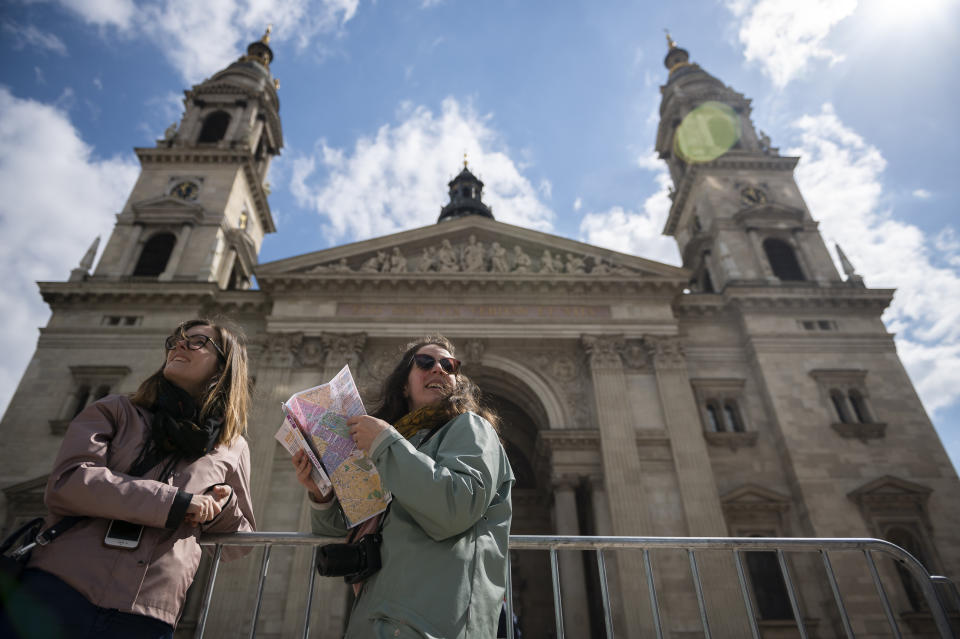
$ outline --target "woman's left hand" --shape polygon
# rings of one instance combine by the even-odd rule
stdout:
[[[361,449],[364,453],[369,454],[369,448],[373,441],[381,432],[393,428],[390,424],[380,419],[367,415],[362,415],[349,418],[346,423],[349,427],[351,436],[359,449]]]

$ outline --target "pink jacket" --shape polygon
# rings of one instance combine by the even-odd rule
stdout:
[[[136,460],[148,431],[153,414],[134,406],[126,396],[111,395],[88,406],[70,423],[46,487],[45,502],[51,514],[47,519],[48,526],[67,515],[89,516],[46,546],[35,548],[29,566],[55,574],[83,594],[93,605],[153,617],[175,626],[202,554],[197,540],[201,532],[254,531],[255,525],[249,487],[250,460],[247,442],[240,436],[228,447],[222,445],[192,463],[180,462],[167,484],[156,480],[160,464],[140,478],[124,474]],[[163,528],[179,488],[198,495],[218,484],[227,484],[234,490],[225,507],[215,519],[198,529],[183,523],[175,530]],[[139,547],[131,550],[104,547],[103,540],[110,519],[122,519],[145,526]],[[223,556],[227,560],[243,555],[250,549],[224,547]]]

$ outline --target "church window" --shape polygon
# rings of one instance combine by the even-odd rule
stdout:
[[[198,143],[214,143],[220,141],[225,137],[230,121],[230,116],[226,111],[218,110],[208,115],[204,120],[198,140]]]
[[[703,270],[702,281],[702,291],[705,293],[714,293],[715,291],[710,275],[709,271],[705,266]]]
[[[810,375],[816,380],[829,418],[829,425],[842,437],[862,440],[885,437],[886,424],[879,421],[870,404],[866,381],[867,371],[860,370],[828,369],[811,371]]]
[[[771,551],[762,551],[758,552],[745,552],[746,567],[749,575],[756,604],[756,611],[760,620],[790,620],[794,618],[785,582],[776,553]],[[755,534],[750,536],[758,537],[762,535]]]
[[[856,390],[851,390],[848,395],[856,420],[860,423],[869,423],[872,421],[869,417],[865,402],[861,394]]]
[[[929,570],[930,566],[920,543],[915,534],[906,526],[900,525],[888,528],[883,536],[888,541],[904,549],[912,555]],[[911,574],[899,561],[895,564],[900,581],[911,609],[916,612],[926,611],[928,607],[919,586]]]
[[[176,237],[171,233],[159,233],[152,236],[145,244],[133,272],[133,276],[157,277],[165,270],[176,242]]]
[[[724,403],[723,410],[724,418],[729,432],[744,432],[743,424],[740,418],[736,400],[728,400]]]
[[[749,424],[742,409],[744,381],[736,379],[695,379],[691,381],[701,413],[705,439],[710,445],[727,446],[735,450],[738,446],[754,446],[758,432],[749,430]]]
[[[838,420],[842,423],[850,423],[851,420],[847,410],[846,401],[843,393],[840,390],[834,389],[830,391],[830,398],[834,408]]]
[[[70,411],[69,418],[71,419],[77,416],[86,406],[90,398],[90,387],[87,385],[81,385],[76,390],[73,405]]]
[[[711,432],[723,432],[723,425],[716,404],[713,402],[708,402],[706,406],[706,411],[708,419],[708,427]]]
[[[763,241],[763,247],[774,275],[784,281],[804,281],[805,278],[793,248],[785,241],[775,238],[769,238]]]

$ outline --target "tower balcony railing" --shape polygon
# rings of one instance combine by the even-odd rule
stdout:
[[[685,552],[699,609],[700,625],[705,639],[713,638],[698,556],[706,552],[722,552],[731,557],[736,570],[737,582],[729,587],[739,588],[742,610],[754,639],[762,637],[756,606],[750,594],[743,556],[744,552],[772,552],[776,554],[789,600],[798,637],[807,639],[809,632],[801,609],[798,589],[786,556],[804,553],[818,555],[845,637],[855,639],[853,618],[848,610],[830,557],[839,553],[861,554],[874,586],[891,636],[900,639],[903,635],[876,561],[876,557],[888,557],[901,566],[915,581],[939,638],[955,638],[948,616],[960,612],[960,592],[954,582],[945,576],[933,575],[914,557],[902,548],[884,540],[869,538],[647,537],[511,535],[509,543],[511,551],[548,552],[550,562],[556,639],[565,639],[558,551],[590,551],[595,557],[600,586],[605,637],[614,638],[613,612],[604,551],[634,551],[642,556],[651,624],[658,639],[664,638],[663,618],[651,551],[671,550]],[[289,532],[255,532],[202,536],[201,545],[214,547],[214,557],[204,588],[195,637],[203,637],[210,608],[223,546],[262,547],[261,566],[255,604],[250,625],[250,637],[255,637],[272,547],[277,546],[313,547],[311,561],[305,568],[309,574],[301,636],[308,639],[316,576],[315,565],[319,546],[329,543],[342,543],[344,539]],[[513,583],[508,579],[505,602],[507,619],[513,619]],[[507,623],[507,638],[515,639],[513,624]]]

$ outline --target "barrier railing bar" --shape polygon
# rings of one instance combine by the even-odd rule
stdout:
[[[941,585],[945,591],[949,594],[956,609],[960,613],[960,591],[955,583],[950,579],[941,575],[931,575],[930,580],[936,585]]]
[[[257,591],[256,603],[250,629],[250,639],[254,639],[256,632],[256,628],[261,607],[265,580],[268,570],[269,561],[272,545],[266,544],[264,548]]]
[[[864,553],[876,588],[880,596],[883,609],[896,639],[901,639],[901,634],[898,625],[894,616],[887,596],[872,556],[872,552],[868,549],[864,549]]]
[[[778,549],[777,554],[778,561],[788,590],[788,595],[801,639],[807,639],[807,635],[801,612],[799,606],[799,602],[793,582],[791,574],[785,560],[782,550]]]
[[[835,601],[836,601],[843,625],[848,639],[855,639],[855,637],[839,588],[834,571],[827,552],[821,549],[820,553]]]
[[[307,593],[307,604],[304,618],[302,639],[309,639],[310,621],[314,595],[315,583],[317,572],[316,568],[319,546],[314,546],[312,552],[310,563],[309,579]]]
[[[704,639],[711,639],[711,635],[709,625],[699,572],[695,555],[693,550],[689,549],[687,551],[690,563],[691,571],[693,577],[700,613],[702,626],[704,631]]]
[[[211,566],[210,573],[205,588],[202,602],[200,618],[195,631],[195,639],[202,639],[207,619],[215,581],[221,557],[223,546],[218,544],[216,547],[213,561]]]
[[[601,595],[604,613],[604,617],[607,639],[613,639],[614,635],[612,616],[605,564],[602,550],[598,549],[596,552],[597,558],[598,570],[601,587]]]
[[[748,591],[740,551],[734,549],[733,553],[739,582],[747,613],[753,639],[760,639],[760,635],[753,606],[752,600]]]
[[[506,619],[507,639],[515,639],[513,623],[513,599],[512,576],[512,568],[509,551],[506,554],[507,567],[506,594]]]
[[[643,548],[643,559],[648,585],[651,607],[657,639],[663,639],[663,635],[659,607],[651,561],[648,549]]]
[[[560,590],[557,549],[550,549],[550,555],[552,578],[552,585],[554,598],[555,616],[557,631],[557,639],[564,639],[564,634],[562,608],[562,602]]]

